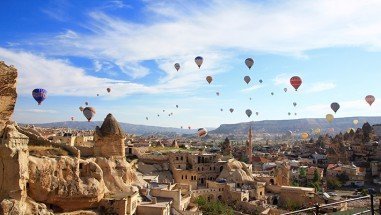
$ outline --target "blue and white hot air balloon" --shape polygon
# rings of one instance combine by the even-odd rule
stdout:
[[[42,105],[41,104],[47,97],[47,90],[39,88],[32,90],[32,95],[34,99],[38,102],[38,105]]]

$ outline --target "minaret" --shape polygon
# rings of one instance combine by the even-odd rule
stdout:
[[[251,164],[252,164],[252,148],[253,150],[252,141],[252,128],[251,125],[248,133],[247,150],[246,148],[248,159],[248,163]]]

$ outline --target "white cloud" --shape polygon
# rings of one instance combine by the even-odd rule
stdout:
[[[290,85],[290,79],[293,75],[288,74],[284,73],[282,73],[278,75],[273,79],[275,80],[273,80],[275,85]]]
[[[334,83],[330,82],[319,82],[311,84],[311,86],[307,87],[306,92],[309,93],[314,93],[321,92],[333,89],[337,86]]]
[[[241,90],[241,92],[247,93],[248,92],[254,91],[263,87],[265,85],[254,85],[252,86]]]
[[[58,111],[54,110],[38,109],[30,109],[26,110],[19,110],[23,112],[35,113],[39,114],[37,113],[58,113]]]

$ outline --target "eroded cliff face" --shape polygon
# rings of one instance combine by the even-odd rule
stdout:
[[[17,97],[16,88],[17,78],[18,74],[16,69],[12,66],[10,66],[6,65],[3,61],[0,61],[0,102],[0,137],[3,136],[3,133],[7,123],[9,122],[12,116],[14,109]]]
[[[102,171],[96,163],[66,156],[51,158],[46,157],[40,158],[29,156],[29,171],[28,194],[30,197],[39,202],[43,202],[51,206],[56,211],[72,211],[81,209],[96,208],[99,202],[107,191],[103,180]]]

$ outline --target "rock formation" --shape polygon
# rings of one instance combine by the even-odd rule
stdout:
[[[0,101],[1,101],[0,106],[0,137],[3,136],[3,132],[13,113],[17,97],[16,88],[17,77],[18,75],[17,71],[13,66],[9,66],[7,65],[2,61],[0,61]]]
[[[120,127],[119,123],[116,120],[112,115],[113,114],[108,114],[100,128],[97,125],[94,137],[95,142],[94,147],[94,153],[96,157],[104,157],[108,158],[113,157],[125,157],[125,137],[123,131]]]
[[[229,182],[241,183],[253,181],[254,180],[252,174],[252,172],[248,165],[244,163],[234,159],[229,159],[226,164],[225,164],[223,169],[218,178],[225,179]]]

